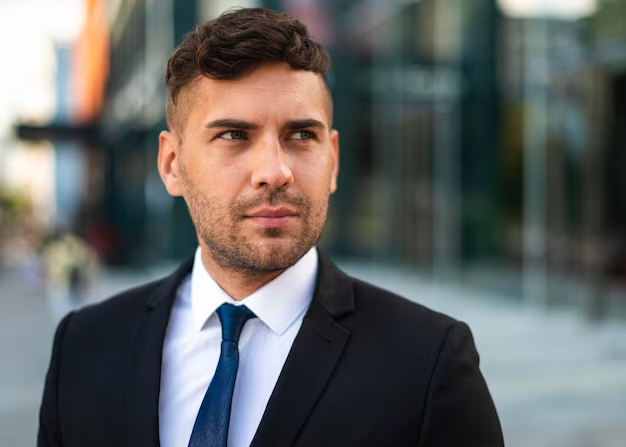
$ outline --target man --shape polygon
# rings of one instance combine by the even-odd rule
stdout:
[[[264,9],[243,9],[228,13],[195,29],[173,53],[166,72],[168,130],[160,134],[158,167],[169,194],[185,198],[198,235],[199,247],[193,260],[184,263],[172,276],[138,288],[66,317],[57,330],[40,415],[39,446],[219,446],[224,447],[349,446],[503,446],[502,435],[496,412],[481,374],[471,334],[464,324],[343,274],[315,247],[324,226],[329,197],[336,189],[339,144],[337,131],[332,130],[332,101],[324,75],[330,63],[327,55],[296,19]]]

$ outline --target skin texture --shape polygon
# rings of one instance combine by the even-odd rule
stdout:
[[[185,197],[202,249],[204,266],[224,291],[237,300],[243,299],[293,265],[318,241],[325,223],[329,197],[336,189],[339,144],[337,131],[330,128],[329,95],[322,79],[315,73],[292,69],[286,64],[264,64],[245,79],[220,81],[202,77],[181,91],[190,100],[185,122],[173,129],[160,133],[158,165],[163,182],[171,195]]]

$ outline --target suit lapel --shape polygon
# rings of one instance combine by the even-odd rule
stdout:
[[[292,445],[321,395],[337,364],[350,335],[348,331],[334,320],[339,317],[354,310],[352,281],[335,267],[324,255],[320,253],[318,280],[311,305],[303,320],[302,326],[295,340],[267,406],[251,447],[263,447],[288,446]]]
[[[162,280],[154,292],[147,296],[145,307],[141,309],[142,315],[138,319],[127,350],[129,367],[126,384],[128,433],[129,445],[159,446],[159,437],[158,414],[163,344],[170,314],[180,283],[190,273],[193,263],[191,259],[184,263],[170,276]]]

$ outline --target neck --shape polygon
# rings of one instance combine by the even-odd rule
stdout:
[[[217,284],[232,298],[237,301],[240,301],[253,293],[280,275],[285,269],[277,271],[267,272],[259,272],[241,271],[225,268],[218,264],[211,256],[208,248],[202,246],[202,261],[205,268]]]

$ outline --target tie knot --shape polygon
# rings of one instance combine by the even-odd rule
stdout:
[[[216,311],[220,320],[222,327],[222,336],[223,340],[229,340],[238,343],[241,332],[246,322],[251,318],[257,317],[254,313],[244,305],[240,306],[236,306],[231,304],[225,303],[220,306]]]

